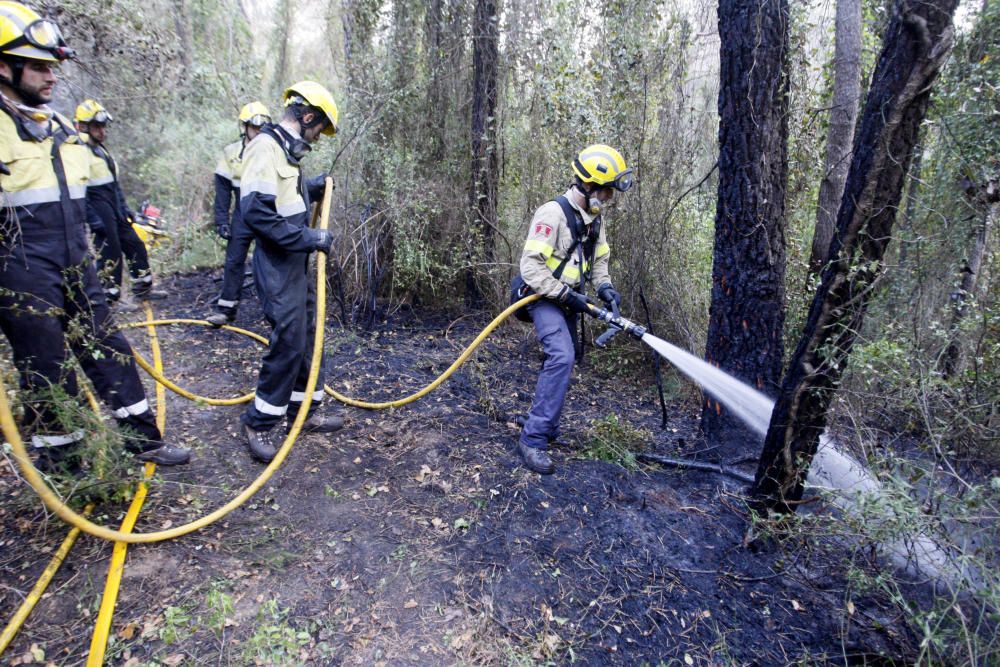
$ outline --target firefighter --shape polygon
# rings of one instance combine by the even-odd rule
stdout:
[[[301,81],[284,91],[284,114],[279,124],[266,124],[244,151],[240,206],[243,221],[253,232],[257,246],[252,260],[255,285],[266,318],[273,328],[260,371],[254,400],[242,417],[242,431],[253,456],[264,462],[272,461],[280,445],[282,430],[275,427],[284,419],[293,422],[302,403],[312,355],[312,332],[315,326],[315,292],[308,278],[308,258],[313,251],[328,253],[332,244],[330,231],[310,229],[308,215],[311,201],[322,197],[324,176],[305,181],[302,177],[300,163],[322,133],[332,137],[338,130],[338,110],[331,94],[317,82]],[[302,432],[330,433],[343,427],[343,419],[337,416],[323,416],[311,409]],[[322,367],[311,406],[316,409],[324,397]]]
[[[100,274],[108,301],[114,303],[120,299],[123,276],[123,259],[128,261],[133,296],[141,300],[166,298],[166,292],[153,289],[153,279],[146,247],[133,228],[132,221],[135,216],[128,208],[121,186],[118,165],[105,144],[108,124],[113,120],[109,112],[95,100],[87,99],[76,107],[74,119],[81,138],[91,150],[91,175],[87,190],[88,221],[98,249]]]
[[[272,122],[268,110],[261,102],[255,101],[244,105],[238,116],[241,133],[241,139],[224,147],[215,172],[214,220],[219,236],[227,241],[225,261],[221,292],[216,302],[217,311],[205,318],[209,323],[217,327],[235,320],[240,300],[245,274],[245,262],[254,235],[242,221],[239,204],[243,154],[247,144],[257,136],[264,124]],[[234,196],[236,205],[230,210]]]
[[[10,344],[24,394],[25,415],[22,424],[44,468],[64,459],[86,435],[72,426],[52,399],[61,395],[78,396],[77,381],[67,356],[67,346],[125,431],[126,446],[141,460],[169,466],[188,462],[189,451],[163,443],[139,378],[128,342],[110,327],[109,309],[89,251],[86,234],[86,191],[90,175],[91,153],[67,119],[49,109],[59,62],[72,56],[56,25],[18,2],[0,1],[0,160],[9,172],[0,176],[0,327]]]
[[[609,307],[620,304],[621,296],[614,288],[608,271],[610,250],[602,223],[602,212],[617,192],[626,192],[633,183],[632,172],[619,152],[609,146],[597,144],[583,149],[573,163],[574,182],[564,194],[538,208],[532,219],[520,260],[520,276],[515,279],[513,298],[521,298],[533,292],[546,298],[528,304],[527,310],[544,351],[544,361],[538,378],[531,408],[520,435],[518,449],[526,467],[541,474],[551,474],[555,467],[547,453],[548,445],[558,437],[560,418],[578,348],[573,341],[578,314],[589,310],[584,288],[588,282],[597,287],[597,294]]]

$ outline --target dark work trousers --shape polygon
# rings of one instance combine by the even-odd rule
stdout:
[[[110,329],[110,312],[92,261],[87,257],[75,264],[70,264],[64,237],[55,238],[28,239],[13,250],[6,248],[0,252],[0,327],[10,343],[26,399],[25,431],[32,435],[35,446],[67,443],[43,436],[66,434],[68,429],[61,421],[50,399],[56,386],[73,398],[78,395],[77,381],[67,354],[67,345],[102,399],[112,410],[119,424],[135,430],[127,435],[127,444],[134,452],[158,448],[161,438],[138,375],[129,344],[122,334]]]
[[[151,281],[148,253],[144,244],[128,221],[118,216],[112,216],[113,223],[106,222],[103,230],[94,233],[95,243],[99,251],[99,266],[104,282],[105,290],[110,298],[115,299],[119,298],[123,275],[123,258],[128,262],[131,279],[137,284]]]
[[[217,303],[218,310],[231,318],[235,317],[240,302],[245,275],[245,264],[249,249],[254,237],[253,233],[243,221],[240,216],[234,215],[231,222],[230,238],[227,242],[222,287]]]
[[[527,307],[535,327],[536,334],[543,347],[544,359],[538,378],[531,408],[519,438],[524,445],[546,450],[550,440],[555,440],[559,435],[559,422],[570,381],[575,355],[572,331],[576,323],[576,315],[566,313],[562,308],[549,301],[542,300],[531,303]]]
[[[268,348],[263,358],[254,400],[243,415],[242,420],[249,428],[257,431],[273,429],[282,419],[294,420],[302,403],[312,355],[316,315],[316,295],[308,274],[308,254],[271,251],[259,245],[252,259],[255,284],[265,317],[272,327]],[[324,396],[325,362],[323,357],[310,412],[317,408]]]

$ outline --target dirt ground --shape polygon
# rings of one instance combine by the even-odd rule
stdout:
[[[741,452],[712,447],[698,438],[695,401],[674,398],[665,430],[646,361],[636,342],[617,338],[609,351],[590,351],[570,390],[553,476],[541,477],[518,465],[514,416],[528,409],[540,355],[529,327],[516,323],[502,327],[458,374],[428,397],[401,409],[372,412],[326,403],[327,410],[342,410],[349,423],[338,435],[302,437],[281,470],[255,498],[216,525],[175,541],[130,547],[114,621],[108,665],[420,665],[493,664],[683,665],[904,664],[911,639],[882,601],[850,596],[838,559],[791,544],[749,551],[743,544],[748,519],[742,483],[722,475],[642,466],[630,468],[592,457],[598,424],[638,439],[649,452],[727,463],[752,474],[756,442]],[[371,333],[343,328],[331,318],[326,340],[330,386],[353,397],[381,400],[408,395],[441,373],[490,318],[403,310],[379,321]],[[237,435],[241,407],[201,407],[167,392],[167,437],[195,451],[188,467],[158,471],[136,529],[144,532],[187,522],[217,507],[244,488],[261,470]],[[4,657],[4,664],[84,665],[109,563],[112,545],[84,535]],[[46,512],[6,457],[0,464],[0,608],[6,623],[68,530]],[[205,395],[230,396],[252,389],[261,347],[233,334],[192,327],[161,328],[166,373],[181,385]],[[203,317],[219,287],[208,272],[169,278],[170,299],[155,306],[159,316]],[[254,296],[248,295],[236,324],[266,334]],[[117,527],[127,505],[123,502],[99,505],[96,520]],[[127,334],[138,349],[148,350],[146,335],[136,331]]]

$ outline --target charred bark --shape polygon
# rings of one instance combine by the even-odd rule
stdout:
[[[721,0],[718,11],[721,45],[721,78],[719,98],[719,178],[710,315],[705,359],[773,397],[780,377],[783,351],[785,244],[784,227],[787,174],[787,120],[788,98],[787,58],[789,39],[788,8],[786,0]],[[703,408],[701,427],[711,440],[754,442],[756,438],[712,399]]]
[[[476,0],[474,25],[473,83],[471,130],[472,165],[470,191],[470,207],[475,222],[468,252],[469,262],[466,272],[466,300],[470,307],[481,308],[483,304],[482,292],[477,282],[476,267],[479,263],[491,264],[493,259],[494,231],[496,224],[498,177],[496,112],[498,84],[498,56],[499,40],[498,17],[498,0]]]
[[[958,0],[937,0],[915,3],[900,0],[888,25],[854,146],[852,161],[838,217],[837,230],[821,283],[812,303],[805,330],[792,359],[774,409],[755,479],[753,493],[765,507],[784,512],[793,511],[803,492],[803,482],[825,426],[829,405],[840,382],[878,278],[921,123],[926,115],[931,87],[952,44],[952,17]]]
[[[941,358],[940,370],[944,379],[950,379],[962,370],[963,362],[961,331],[961,325],[969,310],[969,300],[976,295],[978,280],[982,270],[984,257],[989,246],[989,234],[997,218],[999,205],[995,200],[989,206],[985,214],[978,222],[974,231],[974,236],[967,261],[963,263],[958,289],[952,296],[952,319],[949,330],[949,341]]]

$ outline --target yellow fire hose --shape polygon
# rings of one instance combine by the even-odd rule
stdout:
[[[81,531],[76,527],[72,527],[61,545],[57,550],[29,593],[22,602],[18,609],[0,634],[0,654],[1,656],[17,634],[27,618],[43,595],[71,549]],[[83,389],[87,402],[96,414],[100,414],[100,406],[89,386],[84,385]],[[88,503],[81,515],[88,518],[94,507],[94,503]]]
[[[68,507],[50,490],[32,465],[18,430],[8,402],[6,389],[0,379],[0,428],[13,449],[15,458],[26,479],[48,508],[66,522],[93,536],[110,541],[132,543],[152,543],[182,536],[214,523],[243,504],[266,484],[287,457],[300,432],[312,401],[312,395],[317,383],[322,350],[326,304],[326,261],[319,261],[317,265],[317,307],[313,351],[303,404],[296,417],[289,432],[273,460],[255,480],[241,493],[223,506],[197,520],[166,530],[144,533],[123,532],[96,525]],[[325,193],[319,218],[320,229],[327,229],[332,195],[332,179],[327,176]]]
[[[4,652],[19,631],[25,621],[41,597],[68,554],[81,531],[78,527],[73,527],[70,531],[44,571],[0,635],[0,655]],[[84,517],[89,516],[94,507],[92,503],[86,506],[82,514]]]
[[[128,545],[120,541],[114,544],[108,575],[97,617],[88,655],[87,667],[99,667],[103,664],[109,638],[113,616],[120,587]],[[145,500],[148,491],[146,480],[151,479],[156,469],[155,464],[147,462],[144,467],[144,480],[139,482],[136,492],[120,528],[122,532],[130,533],[133,529]],[[166,421],[166,408],[165,391],[161,384],[156,384],[156,424],[161,435],[165,435]],[[155,368],[162,371],[162,357],[155,326],[149,325],[148,329]],[[150,304],[147,300],[144,304],[147,321],[154,321],[154,314]]]
[[[540,298],[538,295],[531,295],[515,303],[496,316],[464,350],[458,358],[439,376],[419,391],[403,398],[384,402],[369,402],[347,397],[337,392],[328,385],[324,385],[325,392],[342,403],[356,407],[375,410],[399,407],[413,402],[433,391],[458,370],[485,339],[508,317],[521,307]],[[137,362],[157,383],[190,400],[209,405],[234,405],[248,402],[253,399],[253,393],[227,399],[206,397],[195,394],[179,386],[164,375],[136,351],[133,351]],[[130,328],[184,324],[193,325],[214,326],[203,320],[176,318],[126,324],[123,326]],[[224,325],[222,328],[251,338],[265,345],[269,340],[258,334],[241,328]]]

